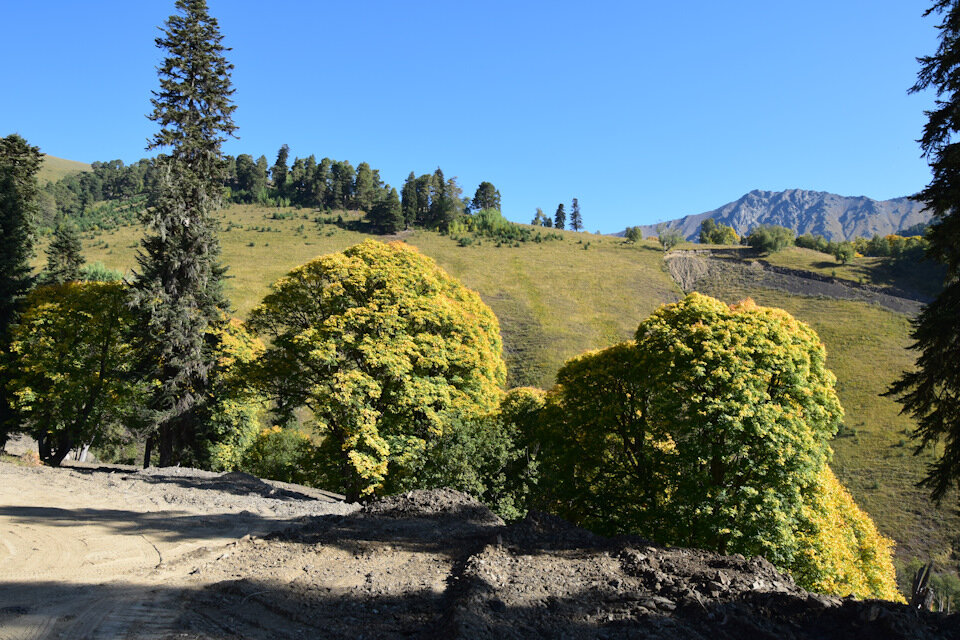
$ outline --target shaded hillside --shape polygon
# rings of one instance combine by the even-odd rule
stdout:
[[[667,226],[678,229],[687,240],[697,240],[702,221],[710,217],[719,224],[731,225],[741,236],[760,224],[774,224],[793,229],[799,234],[809,233],[823,236],[832,241],[851,240],[858,237],[892,234],[917,224],[926,222],[931,218],[921,204],[905,197],[879,201],[862,196],[848,197],[829,193],[798,189],[777,192],[754,190],[732,202],[710,211],[667,222]],[[641,226],[645,237],[656,234],[655,225]]]
[[[49,155],[43,155],[43,161],[38,176],[38,181],[40,185],[44,185],[50,181],[56,181],[68,176],[91,170],[91,166],[86,163],[54,157]]]

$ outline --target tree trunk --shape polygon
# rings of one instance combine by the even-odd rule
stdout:
[[[153,449],[154,439],[152,435],[151,435],[146,438],[145,446],[143,468],[145,469],[150,467],[151,458]]]

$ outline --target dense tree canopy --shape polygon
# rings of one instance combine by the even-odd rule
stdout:
[[[796,233],[791,229],[776,225],[761,225],[751,230],[745,239],[746,244],[759,251],[766,253],[776,252],[794,244]]]
[[[331,483],[355,499],[379,491],[392,476],[402,477],[413,460],[453,422],[493,412],[499,401],[505,376],[497,318],[479,298],[414,249],[403,245],[367,241],[340,253],[323,256],[296,269],[274,284],[272,291],[252,313],[249,325],[271,343],[262,360],[261,379],[276,401],[280,419],[302,405],[310,408],[323,435]]]
[[[728,244],[735,244],[739,241],[739,237],[733,227],[728,225],[718,224],[711,218],[707,218],[701,224],[699,236],[699,242],[702,244],[717,244],[721,245]]]
[[[918,452],[937,442],[943,442],[942,454],[931,467],[924,481],[935,500],[941,500],[953,486],[960,489],[960,347],[960,192],[956,189],[960,179],[960,144],[956,140],[960,127],[956,114],[960,104],[960,92],[956,80],[960,65],[960,3],[955,0],[938,0],[926,14],[943,14],[940,28],[940,45],[934,55],[921,58],[922,67],[913,91],[934,89],[938,97],[935,108],[927,113],[928,119],[920,141],[923,151],[933,170],[933,179],[917,197],[933,214],[934,222],[928,230],[929,255],[947,266],[946,285],[935,301],[925,307],[915,322],[913,336],[916,341],[914,348],[920,352],[915,371],[905,373],[890,390],[899,398],[905,410],[917,420],[916,437],[919,441]]]
[[[24,423],[22,427],[38,441],[42,461],[58,465],[71,449],[79,445],[102,444],[119,423],[130,419],[144,392],[133,369],[135,358],[131,338],[135,318],[128,305],[126,286],[120,283],[68,282],[63,284],[38,287],[26,298],[22,315],[11,336],[11,349],[18,361],[9,376],[8,387]]]
[[[639,326],[635,341],[582,355],[567,362],[558,374],[544,418],[542,471],[548,498],[560,514],[605,533],[632,532],[666,543],[765,556],[780,567],[792,568],[810,544],[801,539],[810,497],[817,494],[830,452],[828,444],[843,416],[834,388],[834,377],[825,367],[825,350],[813,330],[781,310],[759,307],[748,301],[732,307],[701,294],[691,294],[680,302],[660,308]],[[876,551],[889,566],[889,553]]]

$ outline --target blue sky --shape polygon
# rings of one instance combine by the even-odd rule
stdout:
[[[915,57],[935,51],[937,19],[921,17],[930,0],[667,2],[470,2],[249,2],[245,0],[208,0],[231,52],[239,140],[228,142],[226,153],[266,154],[272,164],[280,144],[290,144],[291,154],[368,162],[398,189],[408,172],[431,172],[438,166],[458,179],[468,196],[485,179],[500,188],[506,217],[528,223],[539,205],[548,213],[578,197],[587,229],[609,232],[713,209],[753,189],[803,188],[884,199],[917,192],[931,175],[917,145],[932,94],[906,95],[919,69]],[[156,128],[145,116],[162,54],[154,45],[157,29],[173,10],[173,0],[79,2],[54,0],[42,3],[5,2],[0,75],[0,136],[16,131],[50,155],[89,162],[119,158],[129,163],[147,155],[144,144]]]

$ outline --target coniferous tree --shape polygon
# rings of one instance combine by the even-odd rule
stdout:
[[[570,226],[573,231],[580,231],[583,227],[579,204],[577,198],[573,198],[571,207]]]
[[[289,145],[283,144],[278,152],[277,158],[271,170],[271,177],[275,191],[279,197],[283,197],[286,192],[286,186],[288,171],[287,163],[289,156]]]
[[[176,0],[176,12],[167,21],[156,43],[167,55],[158,70],[160,89],[153,94],[151,119],[160,126],[147,149],[170,149],[157,158],[160,176],[151,196],[151,207],[145,219],[150,228],[137,259],[141,269],[134,284],[133,301],[142,315],[139,340],[144,374],[155,383],[145,416],[149,426],[145,464],[149,465],[152,446],[156,442],[161,466],[189,459],[189,448],[197,439],[209,372],[216,363],[208,335],[221,322],[228,305],[222,290],[223,267],[213,214],[219,207],[225,165],[220,145],[235,131],[230,70],[217,21],[208,14],[205,0]]]
[[[554,221],[554,226],[558,229],[564,229],[566,221],[566,216],[563,203],[559,204],[555,214]]]
[[[0,140],[0,372],[6,369],[3,365],[8,357],[9,330],[16,317],[16,311],[19,301],[32,285],[30,260],[33,255],[34,233],[34,221],[37,214],[38,193],[37,176],[42,160],[39,148],[31,146],[19,135],[12,134]],[[0,377],[0,450],[4,445],[8,436],[17,426],[15,415],[10,406],[6,381],[7,376],[4,372]]]
[[[367,162],[362,162],[357,166],[354,187],[354,208],[367,212],[371,211],[376,200],[376,190],[378,179],[375,180],[374,173]]]
[[[912,347],[919,352],[916,370],[902,375],[887,393],[897,397],[906,412],[918,420],[914,436],[920,442],[916,453],[941,440],[945,443],[941,456],[930,468],[922,484],[930,489],[934,500],[940,501],[952,486],[960,487],[960,376],[957,371],[960,360],[960,198],[956,186],[960,180],[960,142],[956,142],[960,124],[955,116],[960,104],[960,93],[955,80],[960,70],[960,0],[938,0],[924,15],[942,14],[939,48],[934,55],[920,58],[922,67],[911,93],[933,88],[938,96],[935,108],[931,110],[920,141],[921,147],[933,170],[933,179],[915,198],[924,203],[935,219],[927,233],[929,243],[928,256],[946,265],[947,275],[944,290],[916,318],[912,335],[916,342]]]
[[[480,183],[471,202],[471,208],[476,211],[487,209],[501,210],[501,197],[499,192],[492,183],[485,181]]]
[[[385,193],[381,192],[381,197],[372,207],[368,218],[376,231],[383,234],[393,234],[404,228],[404,220],[400,198],[395,188],[389,188]]]
[[[19,135],[13,134],[0,140],[0,337],[4,336],[15,315],[16,305],[32,284],[31,270],[29,262],[33,255],[34,241],[34,220],[37,213],[37,199],[38,195],[37,176],[42,160],[39,148],[31,146]]]
[[[535,216],[531,222],[531,225],[536,226],[547,226],[546,223],[548,220],[543,211],[539,206],[536,210]]]
[[[81,280],[81,270],[85,261],[82,255],[82,246],[76,226],[69,222],[64,222],[57,226],[46,252],[47,256],[47,263],[41,278],[43,284],[62,284],[68,282]]]
[[[406,180],[402,188],[401,195],[402,210],[405,226],[409,227],[415,224],[417,215],[417,193],[416,178],[415,173],[411,171]]]

